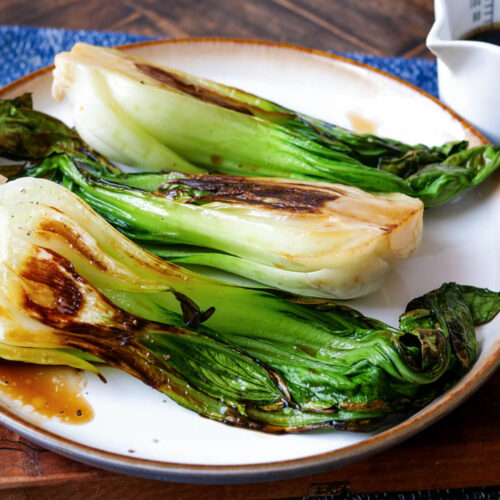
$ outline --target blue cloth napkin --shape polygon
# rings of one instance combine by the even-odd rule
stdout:
[[[61,51],[70,49],[75,42],[80,41],[105,46],[112,46],[151,39],[151,37],[123,33],[92,31],[78,31],[50,28],[36,28],[17,26],[0,26],[0,87],[28,73],[45,66],[52,64],[54,55]],[[415,85],[437,97],[436,72],[435,62],[416,58],[410,59],[379,57],[365,54],[349,53],[344,55],[395,75]]]

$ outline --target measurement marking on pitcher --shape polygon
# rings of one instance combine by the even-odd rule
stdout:
[[[485,0],[484,4],[483,13],[485,24],[488,23],[492,25],[493,25],[494,19],[495,4],[495,0]]]
[[[470,6],[472,21],[472,23],[476,25],[476,28],[483,27],[487,25],[494,25],[494,16],[495,0],[470,0]]]
[[[484,0],[483,13],[483,18],[484,24],[488,24],[493,25],[494,21],[494,12],[495,0]]]

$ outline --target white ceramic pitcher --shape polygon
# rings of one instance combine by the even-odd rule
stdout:
[[[460,39],[471,32],[500,22],[500,0],[435,0],[435,22],[427,38],[427,46],[438,57],[438,86],[441,100],[451,107],[485,134],[493,143],[500,144],[500,47],[490,43]]]

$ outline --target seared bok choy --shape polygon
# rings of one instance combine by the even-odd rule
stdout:
[[[376,290],[399,262],[413,253],[421,241],[423,205],[420,201],[397,193],[372,195],[348,186],[276,179],[171,173],[167,174],[107,175],[101,172],[94,176],[68,155],[54,155],[26,171],[25,175],[57,178],[123,233],[154,253],[172,262],[209,266],[231,272],[281,290],[308,296],[347,299],[368,294]]]
[[[185,407],[207,417],[227,423],[272,432],[291,432],[326,426],[352,430],[365,430],[420,409],[453,383],[476,361],[477,349],[474,325],[491,320],[500,309],[499,293],[449,283],[411,302],[397,329],[328,300],[303,298],[262,290],[248,289],[202,277],[166,262],[142,250],[102,220],[83,201],[62,186],[44,179],[22,178],[0,186],[0,271],[2,275],[0,294],[1,357],[40,363],[61,363],[96,370],[95,357],[144,381]]]
[[[98,151],[111,159],[145,170],[173,169],[184,172],[199,173],[200,169],[238,176],[277,177],[338,183],[355,186],[370,192],[397,192],[420,198],[426,206],[438,205],[453,198],[468,188],[481,182],[500,165],[500,151],[488,145],[466,150],[467,142],[448,143],[438,147],[414,146],[368,134],[361,135],[294,111],[248,93],[172,69],[152,64],[119,51],[79,43],[68,53],[60,53],[55,59],[53,94],[57,100],[67,96],[71,105],[76,128],[84,140]]]

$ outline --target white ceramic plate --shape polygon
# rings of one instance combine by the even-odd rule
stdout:
[[[298,435],[275,436],[231,427],[205,419],[176,405],[161,394],[129,376],[114,369],[105,369],[106,385],[89,373],[86,391],[96,417],[86,425],[75,426],[40,418],[29,410],[4,399],[0,404],[0,421],[41,445],[78,460],[124,473],[188,482],[242,482],[277,479],[315,472],[346,463],[391,446],[417,432],[447,413],[473,392],[493,371],[500,359],[500,318],[477,330],[482,349],[479,359],[471,371],[457,386],[418,414],[399,425],[376,435],[329,431],[320,431]],[[377,134],[415,143],[438,144],[448,140],[467,139],[475,145],[485,140],[467,124],[431,97],[397,79],[348,60],[315,51],[271,43],[199,39],[142,43],[130,46],[130,51],[145,58],[247,90],[301,111],[347,127],[363,125]],[[426,211],[423,243],[417,255],[402,265],[379,293],[350,304],[365,313],[394,325],[409,300],[448,281],[500,290],[500,230],[500,194],[497,176],[451,203]],[[33,93],[36,108],[71,122],[66,103],[54,103],[50,97],[51,75],[46,68],[0,90],[0,97],[12,97],[28,91]]]

